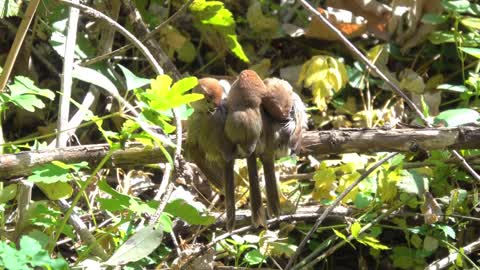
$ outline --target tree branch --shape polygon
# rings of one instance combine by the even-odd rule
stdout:
[[[401,129],[382,130],[370,129],[352,129],[321,131],[314,131],[304,132],[302,154],[327,154],[387,152],[407,152],[419,150],[475,149],[480,148],[480,127],[466,126],[451,128]],[[70,163],[86,161],[94,165],[108,153],[109,147],[105,144],[97,144],[53,149],[0,155],[0,178],[4,181],[12,178],[30,175],[34,167],[49,163],[54,160]],[[110,164],[118,167],[165,162],[164,154],[157,148],[147,148],[139,143],[128,143],[125,149],[114,151]]]

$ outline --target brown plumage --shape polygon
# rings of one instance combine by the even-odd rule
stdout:
[[[214,186],[225,194],[225,200],[227,216],[227,229],[233,230],[235,219],[235,204],[233,164],[234,145],[225,137],[224,131],[225,121],[227,117],[227,113],[224,98],[224,92],[222,87],[216,79],[210,78],[204,78],[199,80],[199,86],[193,91],[204,95],[204,99],[191,103],[195,111],[188,120],[188,134],[186,142],[186,156],[196,164]]]
[[[246,157],[249,175],[250,193],[250,203],[252,214],[252,221],[255,226],[266,225],[266,220],[265,211],[263,207],[258,175],[255,150],[262,134],[262,116],[261,107],[262,98],[266,92],[266,86],[258,75],[253,70],[244,70],[239,75],[237,79],[232,85],[226,101],[227,108],[228,112],[225,124],[225,134],[228,139],[236,145],[236,153],[241,156]]]
[[[263,116],[263,130],[262,139],[255,152],[259,155],[264,168],[265,184],[267,199],[268,212],[270,216],[276,216],[280,215],[280,208],[279,195],[275,173],[274,159],[287,155],[289,149],[293,150],[297,153],[300,151],[302,131],[306,126],[306,120],[305,107],[299,96],[293,92],[291,85],[287,82],[283,80],[275,78],[269,78],[264,80],[267,90],[265,95],[262,100]]]

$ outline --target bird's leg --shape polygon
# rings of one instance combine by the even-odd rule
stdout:
[[[276,177],[275,175],[274,158],[273,154],[268,153],[261,156],[261,159],[263,166],[265,178],[265,184],[267,199],[267,205],[268,213],[270,217],[275,216],[280,216],[280,206],[279,195]]]
[[[263,207],[260,187],[258,175],[258,170],[256,160],[256,154],[251,154],[247,159],[247,164],[249,177],[250,193],[250,200],[252,216],[252,221],[257,228],[260,224],[266,227],[266,221],[265,212]]]
[[[227,215],[226,222],[226,227],[229,232],[233,231],[235,224],[235,195],[234,172],[234,159],[230,159],[232,160],[226,162],[225,171],[225,197],[226,217]]]

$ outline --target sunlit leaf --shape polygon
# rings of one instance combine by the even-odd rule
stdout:
[[[116,250],[114,254],[105,262],[105,264],[113,266],[123,265],[130,262],[134,262],[146,257],[156,249],[162,242],[163,234],[163,230],[161,227],[150,225],[139,230]]]

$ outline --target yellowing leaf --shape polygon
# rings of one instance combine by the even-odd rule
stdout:
[[[342,192],[360,177],[360,173],[356,172],[354,172],[354,173],[342,175],[339,181],[339,183],[338,192]],[[354,200],[359,190],[357,185],[353,190],[349,192],[347,196],[342,200],[343,203],[347,203]]]
[[[331,200],[336,197],[335,191],[337,187],[336,180],[335,169],[331,167],[327,167],[326,163],[322,162],[319,169],[315,173],[313,178],[315,182],[315,186],[312,194],[312,198],[319,201],[323,199]]]
[[[386,203],[391,202],[395,199],[396,199],[397,192],[397,188],[396,186],[397,182],[401,179],[401,175],[400,175],[398,170],[396,170],[384,175],[383,173],[379,173],[378,180],[378,187],[377,191],[380,198],[381,202]]]
[[[335,93],[337,93],[346,85],[348,78],[345,65],[332,57],[320,55],[312,57],[309,61],[305,62],[299,75],[298,84],[311,89],[312,91],[314,101],[320,111],[324,111],[327,109],[327,105]]]

